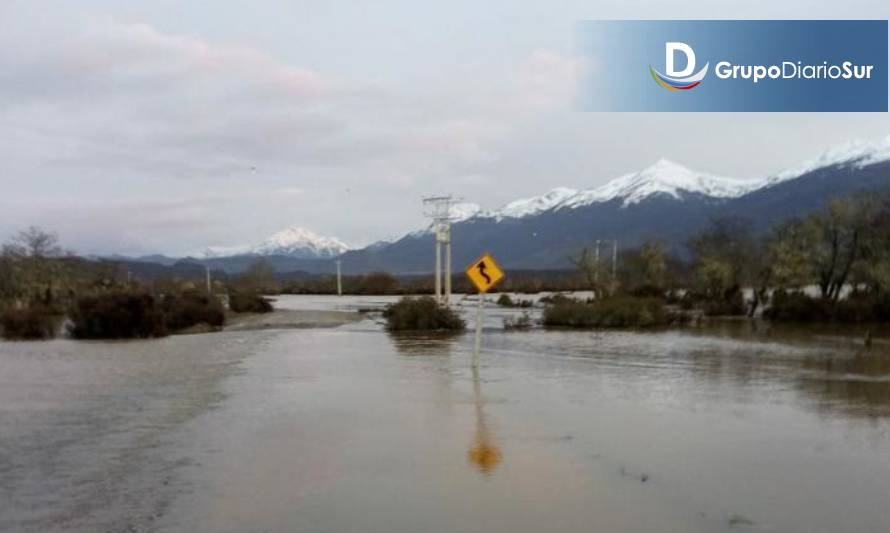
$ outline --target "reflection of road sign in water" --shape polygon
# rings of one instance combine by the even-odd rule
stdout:
[[[480,293],[486,293],[500,281],[504,277],[504,273],[491,256],[490,254],[486,253],[466,269],[465,273]]]

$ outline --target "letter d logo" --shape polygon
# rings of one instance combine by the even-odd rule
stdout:
[[[666,76],[682,78],[690,75],[694,70],[696,60],[694,51],[688,44],[680,42],[668,42],[665,44],[666,54]],[[681,71],[675,71],[674,64],[675,52],[682,52],[686,57],[687,63],[685,68]]]
[[[688,44],[680,42],[665,42],[665,51],[666,75],[659,72],[649,64],[650,73],[658,85],[672,92],[689,90],[699,85],[707,72],[709,62],[697,73],[693,74],[696,62],[695,53]],[[684,69],[680,71],[675,70],[674,61],[677,51],[684,54],[686,58],[686,64]]]

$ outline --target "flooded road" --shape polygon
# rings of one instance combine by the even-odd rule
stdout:
[[[883,338],[867,353],[859,342],[834,334],[754,327],[745,322],[706,329],[654,332],[502,331],[501,319],[513,310],[491,310],[486,326],[479,374],[470,368],[472,336],[395,336],[384,333],[373,317],[334,328],[237,331],[132,343],[0,343],[0,531],[215,531],[397,532],[678,531],[884,532],[890,521],[890,349]],[[349,310],[385,304],[387,298],[284,297],[276,304],[283,309]]]

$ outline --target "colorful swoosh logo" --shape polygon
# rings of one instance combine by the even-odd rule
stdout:
[[[709,62],[697,73],[685,78],[674,78],[663,75],[656,70],[649,64],[650,73],[657,84],[670,91],[675,92],[679,90],[689,90],[699,85],[706,74],[709,66]]]

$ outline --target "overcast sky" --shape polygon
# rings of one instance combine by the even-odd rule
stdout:
[[[358,246],[422,227],[422,196],[450,192],[488,208],[559,186],[589,188],[665,157],[697,170],[735,177],[755,177],[780,171],[850,139],[873,139],[890,134],[888,114],[585,114],[572,108],[579,62],[575,46],[575,23],[586,18],[890,18],[888,0],[757,0],[471,1],[423,2],[416,0],[337,1],[258,0],[242,1],[1,0],[0,15],[0,240],[32,223],[58,232],[67,248],[89,253],[187,253],[207,247],[254,243],[287,226],[303,226]]]

